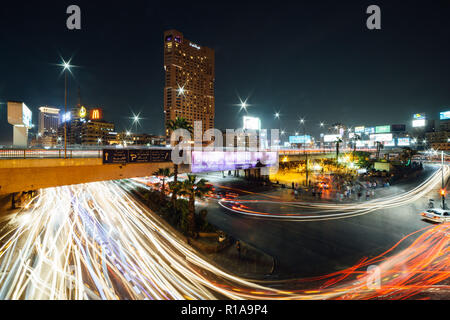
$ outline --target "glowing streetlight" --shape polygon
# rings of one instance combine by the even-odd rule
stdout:
[[[276,114],[275,112],[275,117],[276,119],[280,119],[280,114],[278,111]]]
[[[63,68],[63,70],[65,77],[65,116],[67,113],[67,95],[68,97],[67,88],[67,71],[71,72],[72,65],[70,64],[71,60],[67,61],[67,62],[63,59],[62,58],[62,63],[58,65]],[[64,124],[64,159],[67,159],[67,121],[65,121]]]

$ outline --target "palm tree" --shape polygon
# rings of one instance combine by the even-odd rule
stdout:
[[[377,152],[376,156],[377,160],[378,161],[380,157],[381,150],[384,149],[384,144],[379,141],[376,142],[377,146]]]
[[[207,185],[207,181],[204,179],[202,179],[197,182],[197,176],[193,175],[188,175],[188,179],[187,179],[180,183],[180,194],[185,195],[189,197],[189,205],[188,203],[189,212],[188,216],[189,230],[190,234],[194,234],[196,229],[195,220],[195,202],[196,198],[202,199],[207,193],[211,191],[211,186]]]
[[[356,133],[352,139],[353,141],[353,148],[354,146],[353,153],[353,160],[354,162],[356,151],[357,145],[357,141],[358,141],[362,140],[361,136],[357,134]]]
[[[168,129],[172,132],[173,132],[179,129],[183,129],[189,131],[192,135],[193,131],[193,128],[191,124],[184,118],[180,118],[178,117],[174,120],[170,120],[167,126]],[[174,181],[177,182],[178,180],[178,164],[174,164],[174,171],[173,175],[174,177]],[[171,147],[175,147],[181,141],[177,141],[174,143],[176,144]]]
[[[169,182],[169,189],[170,189],[172,193],[172,197],[171,199],[173,206],[174,207],[175,207],[176,195],[180,192],[181,188],[181,182],[177,181],[171,181],[173,182]]]
[[[165,198],[165,188],[166,184],[165,183],[166,179],[167,179],[173,176],[169,168],[159,168],[159,170],[153,173],[153,175],[158,177],[162,180],[161,199],[164,200]]]
[[[340,160],[339,159],[340,147],[340,144],[344,141],[339,137],[337,137],[335,142],[336,144],[336,161]]]

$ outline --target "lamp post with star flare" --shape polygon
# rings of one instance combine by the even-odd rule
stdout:
[[[70,64],[70,59],[67,63],[64,59],[61,60],[63,61],[61,65],[63,67],[63,71],[65,75],[65,111],[64,116],[68,115],[67,114],[67,105],[68,91],[67,87],[68,81],[67,71],[71,72],[70,69],[72,67]],[[67,159],[67,117],[64,122],[64,159]]]

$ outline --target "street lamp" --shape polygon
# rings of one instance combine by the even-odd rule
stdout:
[[[67,71],[71,72],[70,69],[72,67],[70,64],[70,60],[67,62],[62,59],[63,60],[61,66],[63,67],[63,71],[65,75],[65,116],[67,113],[67,95],[68,97],[67,90],[67,83],[68,79],[67,75]],[[67,118],[65,122],[64,120],[64,159],[67,159]]]
[[[303,133],[304,131],[303,140],[304,138],[303,144],[305,159],[305,176],[306,174],[305,186],[308,187],[309,183],[309,176],[308,159],[308,155],[306,149],[306,126],[305,119],[301,118],[300,122],[303,126]]]

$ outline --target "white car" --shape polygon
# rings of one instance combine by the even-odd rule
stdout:
[[[435,209],[430,209],[422,213],[423,218],[430,221],[441,223],[446,222],[450,222],[450,212],[448,211],[437,208],[433,208]]]

